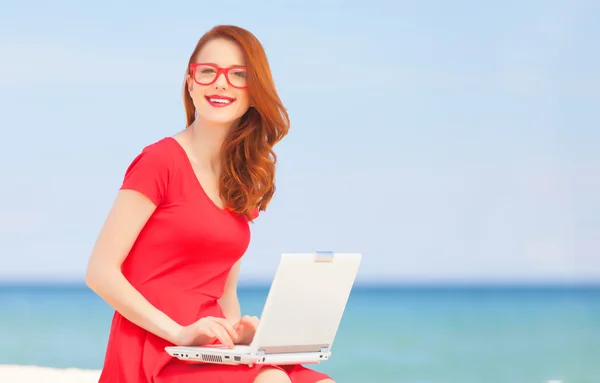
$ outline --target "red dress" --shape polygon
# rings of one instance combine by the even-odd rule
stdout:
[[[217,300],[222,294],[229,271],[246,250],[251,237],[247,219],[220,208],[208,198],[197,179],[186,153],[174,138],[167,137],[145,147],[128,168],[121,188],[135,190],[147,196],[157,207],[138,237],[122,267],[125,277],[152,304],[181,325],[188,325],[205,316],[224,316]],[[183,362],[169,356],[163,349],[171,343],[134,324],[115,311],[112,323],[100,383],[182,383],[253,382],[262,367],[234,366]],[[294,383],[314,383],[330,377],[300,365],[282,367]]]

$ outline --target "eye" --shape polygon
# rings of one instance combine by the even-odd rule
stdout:
[[[246,78],[247,76],[247,70],[239,68],[231,70],[231,73],[233,76],[241,78]]]

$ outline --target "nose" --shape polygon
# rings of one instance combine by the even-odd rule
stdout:
[[[219,88],[226,89],[228,85],[225,73],[219,73],[216,80],[214,84],[215,88]]]

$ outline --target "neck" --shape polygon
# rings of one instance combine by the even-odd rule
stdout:
[[[218,175],[221,169],[221,148],[231,128],[232,124],[215,124],[197,119],[188,127],[191,148],[193,151],[193,161],[201,167],[211,169]]]

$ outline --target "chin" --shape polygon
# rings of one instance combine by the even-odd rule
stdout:
[[[226,111],[224,110],[221,112],[210,111],[206,113],[199,113],[198,118],[208,123],[215,124],[220,124],[225,125],[234,123],[240,119],[243,115],[243,113],[235,112],[237,113],[231,113],[234,111]]]
[[[226,117],[216,116],[207,116],[203,118],[202,119],[202,120],[207,122],[208,123],[216,125],[229,125],[234,123],[240,119],[235,117],[230,116]]]

